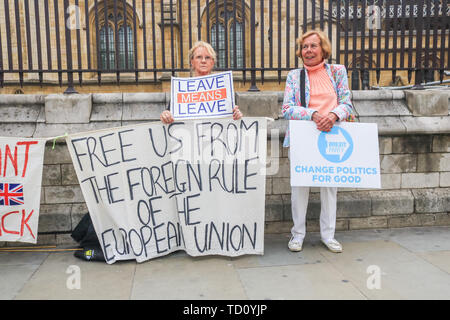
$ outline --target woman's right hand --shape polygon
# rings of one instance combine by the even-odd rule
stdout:
[[[174,119],[170,111],[166,110],[162,112],[160,116],[160,120],[165,124],[170,124],[174,122]]]
[[[333,113],[331,113],[327,116],[322,115],[318,112],[314,112],[311,118],[316,124],[317,125],[317,129],[321,131],[328,132],[333,128],[334,124],[337,119],[337,116]]]

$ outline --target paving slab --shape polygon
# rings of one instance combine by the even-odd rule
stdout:
[[[350,242],[375,241],[380,240],[388,240],[396,243],[402,246],[412,252],[421,252],[450,250],[450,227],[444,226],[442,227],[415,227],[388,229],[374,229],[364,230],[338,231],[335,235],[337,240],[343,244]],[[313,242],[320,242],[320,233],[307,233],[306,240]]]
[[[217,256],[191,257],[183,253],[176,253],[169,256],[147,261],[137,265],[131,299],[169,299],[174,300],[187,299],[191,300],[243,299],[247,299],[246,295],[236,270],[228,257]]]
[[[448,274],[425,260],[396,243],[386,240],[379,241],[347,243],[344,247],[344,253],[336,254],[326,251],[321,252],[327,260],[346,277],[366,296],[370,299],[450,299],[450,278]]]
[[[0,265],[0,300],[13,300],[16,296],[29,280],[33,274],[38,268],[38,265]]]
[[[320,299],[326,300],[335,299],[340,299],[344,300],[348,299],[357,300],[366,299],[364,295],[346,279],[344,275],[333,267],[330,263],[321,262],[313,264],[295,265],[272,267],[244,268],[238,270],[242,282],[249,299],[268,300],[287,300]]]
[[[17,300],[28,299],[32,300],[37,299],[51,300],[58,299],[62,300],[69,299],[85,299],[89,300],[104,299],[129,299],[133,280],[136,263],[130,261],[120,262],[112,265],[108,265],[102,262],[86,261],[81,260],[74,257],[72,252],[64,252],[60,253],[51,253],[38,269],[33,275],[16,297]],[[77,277],[79,274],[79,286],[77,286]]]
[[[406,248],[412,252],[420,252],[435,251],[450,250],[450,227],[423,227],[421,228],[403,228],[390,231],[390,240],[399,244]]]
[[[450,251],[434,251],[432,252],[418,253],[418,255],[433,265],[450,275]],[[450,299],[450,295],[448,298]]]
[[[0,252],[0,300],[13,300],[15,297],[25,285],[43,262],[48,257],[48,253],[36,253],[14,252]]]
[[[290,239],[290,234],[265,234],[264,255],[248,255],[232,258],[231,260],[235,268],[248,268],[252,267],[275,266],[307,264],[311,264],[319,262],[323,258],[315,248],[317,244],[306,239],[303,246],[303,251],[296,253],[294,253],[289,250],[287,245]]]

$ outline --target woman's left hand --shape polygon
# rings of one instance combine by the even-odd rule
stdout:
[[[317,125],[317,129],[321,131],[330,132],[338,118],[336,114],[331,112],[326,116],[321,117],[318,121],[315,121]]]
[[[238,120],[242,118],[242,116],[243,116],[241,111],[239,110],[239,106],[235,106],[233,110],[233,120]]]

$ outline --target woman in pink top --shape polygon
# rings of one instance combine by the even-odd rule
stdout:
[[[304,106],[301,102],[300,69],[293,70],[287,75],[285,94],[282,109],[282,113],[285,119],[292,120],[303,120],[314,121],[318,130],[328,132],[332,129],[336,121],[344,121],[354,113],[351,102],[346,70],[344,66],[325,63],[325,59],[329,58],[331,54],[331,45],[329,40],[323,32],[316,30],[305,33],[297,41],[298,48],[296,55],[303,60],[305,71],[305,79]],[[334,238],[336,219],[337,187],[320,187],[321,200],[320,227],[322,241],[329,250],[336,253],[342,252],[342,245]],[[306,231],[305,223],[309,194],[309,187],[292,187],[291,198],[292,214],[294,225],[291,230],[292,236],[287,247],[292,251],[301,251]],[[283,147],[289,147],[290,136],[288,128],[285,137]],[[297,139],[306,137],[294,137]]]

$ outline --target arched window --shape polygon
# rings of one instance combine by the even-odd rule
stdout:
[[[224,2],[220,2],[217,10],[213,4],[209,7],[210,17],[210,42],[217,54],[216,66],[220,68],[228,67],[231,68],[243,68],[245,56],[243,41],[244,43],[244,24],[242,16],[243,14],[241,6],[231,3],[227,4],[227,9],[225,10]],[[218,13],[218,17],[216,17],[216,13]]]
[[[92,43],[99,45],[96,49],[98,57],[98,67],[100,70],[131,69],[135,69],[135,43],[133,25],[133,18],[132,9],[128,8],[125,11],[121,2],[117,1],[116,8],[113,1],[107,1],[105,2],[98,2],[97,7],[93,7],[90,14],[91,24],[93,31],[98,25],[98,33],[93,32],[93,36],[98,35],[98,43],[94,37]]]

